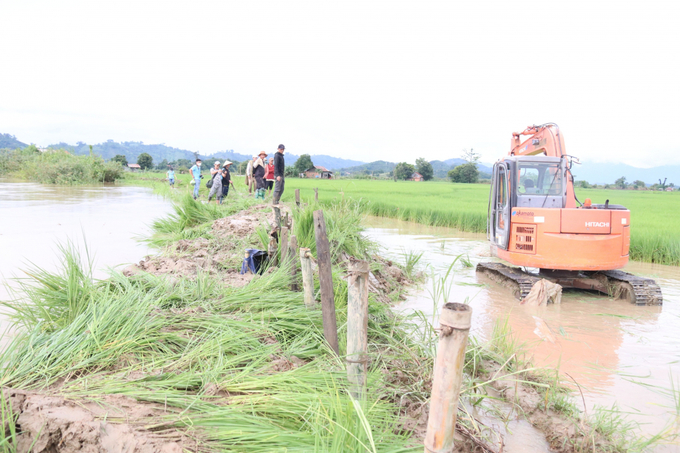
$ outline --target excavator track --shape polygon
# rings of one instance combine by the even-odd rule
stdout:
[[[661,289],[655,281],[651,279],[637,276],[618,270],[602,271],[600,273],[606,276],[610,285],[610,296],[618,298],[628,299],[637,305],[662,305],[663,301],[663,297]]]
[[[637,276],[618,270],[591,272],[581,272],[566,278],[552,278],[548,275],[528,273],[517,267],[511,267],[501,263],[494,262],[478,263],[476,271],[484,274],[493,280],[505,285],[509,284],[513,286],[515,296],[520,300],[524,299],[529,293],[534,284],[544,278],[559,284],[565,288],[575,288],[596,290],[615,298],[628,300],[637,305],[661,305],[663,301],[663,296],[660,288],[653,279]]]
[[[475,271],[484,273],[493,280],[503,284],[511,283],[515,284],[514,292],[516,297],[520,300],[524,299],[529,293],[534,284],[542,278],[525,272],[520,268],[507,266],[501,263],[491,262],[486,263],[478,263]]]

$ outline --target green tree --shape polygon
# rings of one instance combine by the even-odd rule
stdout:
[[[474,152],[473,148],[470,148],[469,152],[467,149],[463,149],[462,155],[461,157],[469,163],[477,163],[479,160],[481,156],[479,153]]]
[[[404,162],[402,162],[397,164],[395,168],[395,174],[397,179],[408,180],[415,171],[415,166]]]
[[[111,161],[115,162],[119,162],[123,167],[127,167],[128,163],[126,156],[118,154],[112,158]]]
[[[146,170],[153,167],[153,160],[152,156],[147,153],[143,153],[138,156],[137,163],[141,168],[142,170]]]
[[[644,188],[646,185],[643,181],[639,180],[635,180],[632,184],[635,189]]]
[[[452,182],[459,183],[476,183],[478,180],[479,172],[475,163],[470,161],[469,163],[456,166],[456,167],[448,172],[448,176]]]
[[[285,166],[284,172],[284,176],[287,177],[293,177],[298,175],[297,169],[296,166]]]
[[[416,171],[422,175],[425,181],[429,181],[429,180],[433,179],[434,173],[432,165],[428,161],[423,158],[418,158],[416,161]]]
[[[167,159],[163,159],[156,167],[157,170],[161,170],[165,171],[169,165]]]
[[[309,154],[302,154],[297,160],[294,165],[295,171],[295,175],[302,173],[309,169],[313,167],[314,165]]]
[[[627,186],[626,180],[625,176],[622,176],[615,181],[614,185],[620,189],[625,189]]]

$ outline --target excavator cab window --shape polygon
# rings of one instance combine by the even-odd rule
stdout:
[[[548,208],[563,207],[564,199],[564,171],[562,163],[559,159],[549,161],[523,160],[519,158],[517,168],[517,188],[515,193],[517,194],[517,206],[522,207],[543,207]]]
[[[562,192],[562,182],[561,169],[559,164],[547,163],[520,163],[519,168],[519,179],[520,183],[518,189],[518,194],[558,195]]]

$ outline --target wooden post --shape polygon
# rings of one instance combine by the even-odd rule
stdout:
[[[272,236],[269,243],[268,248],[268,256],[270,265],[275,266],[278,264],[277,253],[278,244],[276,238]]]
[[[287,256],[290,261],[291,265],[291,283],[290,287],[291,291],[298,291],[297,276],[298,261],[297,256],[297,247],[298,249],[297,239],[295,235],[291,234],[289,243],[289,247],[288,251]]]
[[[453,440],[457,414],[460,389],[462,382],[462,373],[465,360],[465,353],[471,321],[472,308],[467,305],[458,303],[446,303],[442,309],[439,320],[441,330],[434,368],[430,407],[425,442],[425,453],[447,453],[453,450],[454,445]]]
[[[326,231],[326,227],[323,212],[322,210],[318,210],[313,213],[317,253],[317,257],[321,295],[323,325],[324,335],[331,348],[339,355],[336,316],[335,310],[331,260],[330,253],[330,247]]]
[[[285,217],[283,222],[284,226],[290,229],[291,225],[289,219],[289,214],[290,213],[286,212]]]
[[[281,215],[280,208],[276,206],[272,207],[274,214],[274,222],[279,233],[281,232]]]
[[[318,188],[314,188],[315,194],[315,203],[318,203]]]
[[[299,207],[300,207],[300,189],[295,189],[295,198],[296,206]]]
[[[300,248],[299,254],[300,258],[303,283],[303,287],[305,306],[308,308],[312,308],[315,306],[313,273],[310,249],[308,248]]]
[[[348,268],[348,305],[347,328],[347,371],[351,394],[356,399],[360,399],[366,385],[367,367],[367,336],[368,314],[368,278],[369,266],[366,261],[350,261]]]
[[[286,263],[287,260],[288,248],[289,231],[287,227],[283,226],[281,230],[280,247],[280,262],[282,265]]]

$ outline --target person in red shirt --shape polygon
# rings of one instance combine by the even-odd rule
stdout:
[[[270,196],[273,188],[275,176],[274,178],[274,158],[269,158],[268,164],[265,167],[265,175],[266,185],[265,187],[267,191]]]

